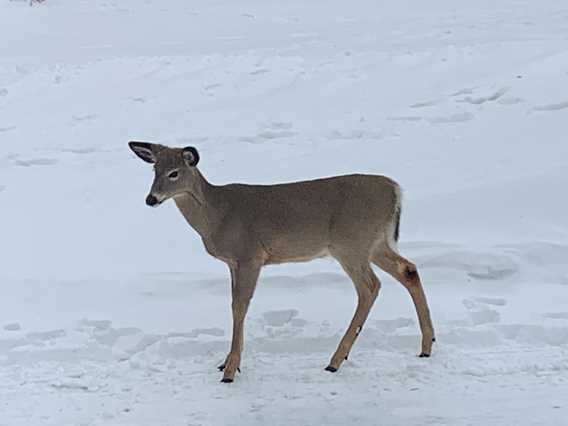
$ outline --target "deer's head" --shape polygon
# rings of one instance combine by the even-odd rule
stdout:
[[[129,146],[136,155],[146,162],[154,165],[155,177],[149,194],[146,199],[146,204],[152,207],[156,207],[168,199],[187,193],[193,192],[193,188],[197,184],[199,174],[196,167],[199,161],[199,155],[195,147],[173,148],[153,143],[130,141]]]

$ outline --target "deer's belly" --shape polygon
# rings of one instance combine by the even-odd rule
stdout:
[[[327,246],[319,242],[314,244],[314,243],[298,241],[284,241],[280,242],[273,242],[264,246],[264,249],[267,254],[266,264],[271,264],[284,263],[291,262],[306,262],[311,260],[328,256],[330,254]]]

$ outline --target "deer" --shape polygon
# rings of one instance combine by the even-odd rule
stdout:
[[[357,305],[352,319],[325,370],[334,374],[348,357],[354,343],[360,333],[381,288],[381,283],[372,268],[371,263],[389,274],[406,288],[414,304],[422,336],[420,357],[430,357],[435,337],[428,304],[416,265],[399,254],[397,244],[399,237],[401,213],[401,187],[393,180],[385,176],[365,174],[353,174],[279,184],[267,185],[232,184],[216,185],[209,183],[197,167],[201,157],[194,146],[180,148],[147,142],[131,141],[128,146],[142,160],[153,165],[155,177],[145,203],[151,207],[157,207],[171,198],[187,222],[199,235],[208,254],[228,265],[231,279],[232,338],[229,352],[224,361],[218,368],[223,374],[221,382],[231,383],[240,369],[243,346],[245,318],[263,266],[293,262],[303,262],[322,257],[330,256],[336,260],[353,283],[357,294]]]

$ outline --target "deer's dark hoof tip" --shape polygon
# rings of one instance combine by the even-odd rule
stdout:
[[[436,338],[434,338],[436,337],[432,338],[432,342],[436,342]]]
[[[221,383],[233,383],[234,380],[230,378],[223,378],[221,381]]]
[[[331,372],[333,373],[337,372],[337,368],[331,366],[327,366],[325,369],[325,371]]]
[[[421,358],[426,358],[430,357],[430,354],[422,352],[419,356]]]

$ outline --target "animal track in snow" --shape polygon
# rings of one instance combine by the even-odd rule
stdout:
[[[293,126],[293,124],[289,122],[272,122],[267,125],[264,125],[262,130],[254,137],[249,137],[247,136],[239,138],[240,141],[252,143],[260,143],[267,140],[271,140],[292,137],[297,135],[298,133],[291,130]]]
[[[289,309],[285,310],[278,310],[268,311],[262,314],[263,320],[265,324],[274,327],[280,327],[286,324],[291,322],[294,318],[298,316],[299,311],[295,309]]]
[[[17,129],[17,126],[8,126],[6,127],[0,127],[0,133],[8,132],[13,130]]]
[[[110,328],[112,323],[110,320],[95,320],[83,319],[80,323],[80,329],[84,327],[91,327],[97,330],[105,330]]]
[[[249,73],[251,75],[257,75],[264,74],[270,72],[270,70],[265,68],[259,68],[254,70]]]
[[[475,105],[480,105],[484,103],[489,102],[495,101],[502,97],[510,88],[502,88],[487,96],[476,97],[472,97],[468,96],[463,99],[457,101],[462,102],[469,103]]]
[[[473,299],[477,302],[490,305],[497,306],[504,306],[508,303],[505,299],[501,298],[477,297],[475,297],[477,298]]]
[[[410,105],[410,108],[421,108],[433,106],[437,105],[439,102],[439,100],[429,100],[431,101],[420,102]]]
[[[472,120],[474,117],[472,113],[466,112],[458,113],[445,117],[436,117],[428,119],[429,122],[433,124],[446,124],[466,122]]]
[[[61,150],[61,152],[68,153],[76,154],[78,155],[91,154],[97,152],[96,148],[88,147],[84,147],[86,148],[65,148]]]
[[[38,159],[24,160],[15,160],[14,163],[15,165],[23,167],[40,166],[48,166],[53,165],[58,163],[58,159],[46,158],[36,158]]]
[[[532,110],[539,111],[555,111],[564,109],[568,108],[568,101],[564,101],[566,102],[554,103],[556,104],[551,104],[536,106]]]
[[[568,312],[557,312],[555,313],[546,313],[542,315],[546,318],[555,319],[567,319],[568,321]]]
[[[72,124],[74,125],[78,125],[83,123],[86,122],[95,120],[99,116],[96,114],[86,114],[88,115],[77,116],[73,116],[72,119]]]
[[[378,139],[383,137],[383,133],[368,131],[366,130],[354,129],[349,131],[344,132],[337,130],[332,131],[328,136],[328,139],[333,140],[348,140],[371,139]]]
[[[502,105],[511,105],[518,104],[524,102],[524,99],[517,97],[507,96],[509,97],[504,97],[500,98],[497,102]]]
[[[166,337],[177,337],[196,338],[202,335],[214,337],[222,337],[226,334],[223,329],[214,327],[210,328],[200,328],[194,329],[189,332],[175,333],[169,333]]]
[[[390,320],[376,320],[371,322],[372,326],[386,333],[392,333],[399,329],[414,325],[414,321],[409,318],[404,318],[400,317],[402,318],[398,318]]]
[[[65,330],[61,329],[52,330],[41,332],[32,332],[27,334],[26,337],[31,340],[41,341],[45,341],[52,340],[66,336]]]
[[[389,117],[386,119],[393,121],[398,121],[413,122],[417,122],[423,120],[423,117],[419,116],[391,116],[393,117]]]
[[[20,324],[16,322],[17,323],[13,323],[5,324],[3,327],[3,329],[7,331],[17,331],[21,330],[21,326]]]
[[[473,325],[479,325],[491,323],[496,323],[500,321],[500,315],[498,311],[489,308],[485,306],[490,299],[483,298],[485,301],[480,302],[479,298],[473,300],[471,299],[464,299],[462,302],[468,311],[468,315]],[[495,300],[492,300],[494,305]]]
[[[472,94],[475,88],[465,88],[460,90],[459,90],[451,94],[451,96],[456,97],[454,96],[467,95]]]
[[[222,86],[222,84],[220,83],[211,83],[213,84],[204,85],[203,88],[204,90],[209,91],[217,88]]]

